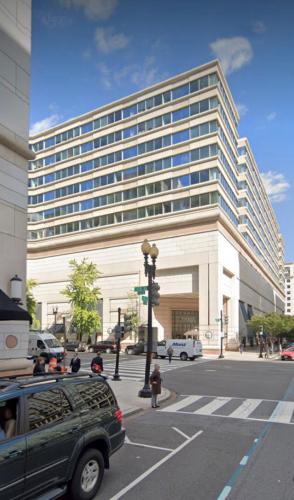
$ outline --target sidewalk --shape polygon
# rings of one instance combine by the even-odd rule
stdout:
[[[239,351],[224,351],[224,359],[228,360],[241,361],[262,361],[262,360],[259,356],[259,350],[258,352],[252,351],[243,351],[242,355]],[[274,352],[269,359],[265,359],[264,356],[264,352],[263,355],[263,360],[266,361],[272,361],[279,360],[280,358],[280,353],[278,352]],[[219,353],[215,354],[206,354],[205,353],[204,358],[209,359],[218,359]]]
[[[124,416],[129,416],[142,410],[151,409],[151,398],[142,398],[138,397],[138,392],[144,385],[143,381],[141,382],[129,380],[114,381],[109,377],[107,381],[111,387],[114,392]],[[162,392],[158,398],[158,402],[161,403],[169,398],[171,394],[169,390],[162,387]]]

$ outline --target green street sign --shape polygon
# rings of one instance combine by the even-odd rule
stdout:
[[[148,303],[148,297],[146,296],[142,296],[142,301],[144,305],[147,305]]]
[[[139,287],[134,287],[134,291],[137,292],[138,295],[143,295],[148,289],[148,287],[146,286],[137,286]]]
[[[219,318],[215,318],[216,323],[217,322],[220,322],[222,320]]]

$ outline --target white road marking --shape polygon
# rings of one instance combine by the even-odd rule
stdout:
[[[221,493],[217,499],[218,500],[225,500],[227,498],[230,493],[232,488],[230,487],[232,486],[225,486]]]
[[[195,414],[207,415],[211,415],[212,413],[220,408],[230,401],[231,398],[227,397],[218,397],[213,400],[201,408],[193,412]]]
[[[203,397],[204,396],[189,396],[161,410],[157,410],[160,412],[160,411],[169,412],[175,412],[191,404],[192,404]]]
[[[245,455],[240,462],[240,465],[244,465],[244,467],[247,463],[249,458],[247,455]]]
[[[179,429],[175,427],[172,427],[172,429],[179,433],[181,435],[186,439],[189,439],[189,436],[187,435]]]
[[[145,479],[147,477],[154,471],[156,470],[163,464],[179,452],[204,432],[201,430],[185,441],[178,447],[172,451],[166,456],[152,466],[133,481],[128,485],[113,496],[110,500],[118,500],[135,486]]]
[[[271,415],[269,419],[269,421],[273,422],[284,423],[290,423],[292,418],[294,407],[294,402],[280,401]]]
[[[237,418],[246,419],[259,405],[262,401],[263,400],[257,399],[246,399],[237,409],[230,414],[231,419],[232,418]]]
[[[133,442],[129,440],[127,442],[125,439],[125,444],[127,444],[135,446],[149,448],[159,450],[168,451],[172,451],[174,450],[169,448],[156,446],[154,445],[150,445],[142,443],[139,443]]]

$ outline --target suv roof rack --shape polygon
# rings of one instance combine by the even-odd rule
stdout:
[[[106,381],[107,377],[99,374],[91,373],[69,373],[67,374],[56,374],[44,375],[32,377],[27,377],[18,375],[8,377],[4,377],[0,378],[0,381],[7,382],[6,389],[10,388],[13,386],[20,388],[28,387],[40,384],[44,384],[54,382],[58,382],[65,379],[73,379],[86,377],[90,378],[97,377],[103,378]]]

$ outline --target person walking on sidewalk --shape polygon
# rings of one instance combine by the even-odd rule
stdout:
[[[78,355],[78,352],[75,352],[73,357],[70,362],[71,372],[72,373],[78,373],[78,372],[80,369],[81,363],[80,359]]]
[[[244,344],[242,340],[239,346],[239,351],[241,355],[243,354],[244,346]]]
[[[93,373],[97,373],[98,374],[102,372],[103,370],[103,359],[100,352],[97,352],[97,354],[92,360],[91,365],[91,369]]]
[[[158,364],[154,364],[154,369],[150,377],[150,381],[152,393],[151,405],[153,409],[154,408],[161,406],[157,403],[157,398],[160,393],[161,395],[161,385],[162,381],[160,371],[160,367]]]
[[[170,364],[172,359],[173,353],[173,349],[171,345],[170,345],[168,349],[167,348],[167,353],[169,361],[169,365]]]

